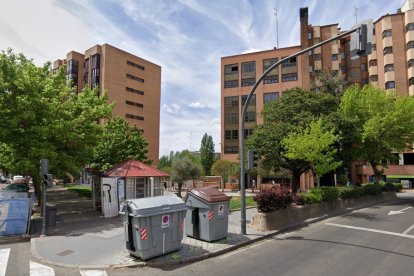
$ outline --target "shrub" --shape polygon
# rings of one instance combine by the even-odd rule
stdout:
[[[344,187],[339,190],[339,198],[342,199],[354,198],[362,196],[364,193],[363,189],[360,187]]]
[[[291,203],[292,203],[292,199],[290,191],[286,189],[280,189],[276,190],[263,190],[254,196],[254,201],[258,202],[257,203],[258,210],[261,212],[269,212],[274,210],[288,208]]]
[[[308,204],[321,203],[323,200],[323,193],[321,189],[316,188],[311,190],[310,190],[303,194],[302,195],[306,204]]]
[[[321,188],[322,192],[322,200],[325,201],[330,201],[338,199],[339,195],[339,192],[337,188],[335,187],[323,187]]]
[[[385,183],[382,188],[382,191],[387,192],[400,192],[402,188],[402,184],[398,183],[393,183],[387,182],[389,183]]]
[[[362,186],[363,192],[364,190],[364,195],[376,195],[381,193],[382,191],[382,186],[378,184],[377,184],[369,183],[371,184],[366,184]]]
[[[292,201],[297,205],[304,205],[305,203],[305,202],[304,198],[302,194],[294,194],[296,195],[292,195]]]

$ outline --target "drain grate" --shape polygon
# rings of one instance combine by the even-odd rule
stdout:
[[[66,250],[62,252],[61,252],[55,255],[64,256],[74,253],[74,251],[70,250]]]

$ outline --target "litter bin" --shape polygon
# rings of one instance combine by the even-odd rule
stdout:
[[[56,206],[55,204],[46,203],[46,226],[48,227],[52,227],[56,226],[56,215],[57,211]]]
[[[200,240],[211,241],[219,240],[227,237],[228,229],[228,210],[230,197],[226,195],[222,192],[215,188],[209,187],[204,187],[202,188],[194,188],[187,194],[186,199],[187,212],[185,222],[185,231],[186,235]]]
[[[136,199],[128,200],[122,204],[119,212],[123,217],[124,230],[126,243],[126,247],[131,255],[138,257],[144,260],[178,250],[181,248],[183,236],[185,212],[187,208],[182,199],[173,195],[168,196],[160,196]]]

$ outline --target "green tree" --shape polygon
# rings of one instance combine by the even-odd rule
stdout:
[[[336,112],[338,106],[336,97],[328,93],[313,93],[296,88],[284,92],[282,97],[275,101],[266,104],[262,113],[264,123],[256,127],[253,134],[247,141],[248,147],[256,149],[260,161],[260,165],[263,169],[276,172],[282,169],[286,169],[292,172],[292,190],[295,191],[299,188],[300,179],[300,175],[312,168],[310,162],[302,159],[290,159],[285,156],[286,149],[283,144],[282,140],[291,133],[297,133],[300,129],[305,127],[311,123],[314,119],[321,117],[326,117],[327,123],[332,124],[329,118],[330,114]]]
[[[324,69],[319,72],[315,73],[315,78],[311,86],[311,90],[318,93],[321,92],[328,93],[333,95],[337,95],[342,96],[347,87],[347,82],[341,73],[335,72],[330,69]]]
[[[213,164],[215,159],[214,156],[214,144],[212,136],[205,133],[202,139],[201,144],[200,151],[201,159],[201,163],[203,167],[204,173],[206,175],[210,175],[211,173],[211,167]]]
[[[335,161],[335,156],[337,151],[334,147],[334,143],[339,140],[339,135],[334,135],[335,129],[326,129],[323,125],[322,119],[317,119],[319,120],[312,121],[309,126],[298,130],[298,132],[293,132],[283,139],[282,142],[286,150],[284,154],[288,159],[298,159],[308,161],[316,175],[317,183],[320,187],[320,176],[321,176],[337,168],[341,165],[342,161]]]
[[[102,135],[99,140],[99,142],[94,151],[93,167],[101,170],[105,170],[116,164],[121,162],[129,158],[133,158],[144,163],[150,164],[151,162],[147,157],[148,149],[147,151],[148,143],[142,135],[142,131],[135,126],[130,126],[123,118],[117,117],[111,119],[105,124]]]
[[[237,167],[237,163],[225,160],[216,160],[213,165],[212,164],[211,170],[214,175],[220,175],[222,179],[223,184],[225,184],[227,180],[228,182],[228,177],[232,175],[235,171]],[[222,185],[221,189],[224,189],[224,185]]]
[[[388,160],[396,159],[394,153],[412,148],[412,142],[414,139],[414,97],[398,97],[395,91],[386,91],[367,85],[362,88],[355,86],[350,87],[345,93],[340,104],[340,113],[348,125],[352,129],[353,155],[355,160],[365,160],[369,162],[378,182],[383,172],[383,168],[387,166]]]
[[[168,173],[172,173],[171,172],[172,161],[174,157],[174,151],[170,151],[170,152],[169,156],[162,156],[159,160],[158,168],[163,171]]]
[[[50,171],[57,177],[63,177],[66,173],[77,174],[85,164],[89,163],[102,128],[97,122],[102,118],[106,118],[110,116],[112,108],[107,102],[107,96],[98,97],[98,90],[83,89],[82,93],[76,94],[75,90],[66,84],[66,75],[63,67],[54,75],[50,74],[48,63],[39,68],[22,54],[16,54],[9,50],[7,52],[2,51],[0,56],[0,160],[4,160],[3,166],[12,173],[16,173],[33,176],[36,194],[40,199],[40,190],[39,159],[49,159]]]
[[[172,176],[172,181],[174,181],[178,183],[178,194],[181,198],[181,192],[183,183],[188,180],[193,180],[193,181],[198,178],[201,174],[201,168],[198,164],[194,163],[192,159],[190,157],[186,156],[181,156],[173,159],[171,170],[172,172],[171,178]]]

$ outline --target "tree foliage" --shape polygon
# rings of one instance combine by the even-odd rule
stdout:
[[[98,145],[95,147],[93,161],[93,167],[101,170],[105,170],[116,164],[121,162],[129,158],[133,158],[144,163],[150,164],[151,162],[147,157],[148,150],[147,149],[148,143],[142,135],[142,131],[135,126],[130,126],[123,118],[117,117],[107,121],[104,127],[102,136],[100,137]]]
[[[330,69],[324,69],[319,72],[315,73],[315,78],[312,84],[311,90],[315,92],[320,93],[318,92],[328,93],[332,95],[343,95],[347,87],[347,82],[341,73],[335,72]]]
[[[319,119],[311,122],[309,126],[298,130],[298,132],[293,132],[283,139],[282,143],[286,149],[285,156],[290,159],[300,159],[309,162],[316,175],[318,182],[319,187],[319,177],[339,167],[343,163],[340,161],[336,161],[335,156],[337,151],[334,147],[334,143],[338,141],[339,135],[334,134],[335,130],[334,128],[330,129],[323,128],[323,121],[320,117]]]
[[[89,162],[101,131],[101,127],[98,123],[99,119],[110,117],[112,106],[107,103],[107,96],[98,97],[98,90],[91,90],[87,88],[78,94],[67,85],[64,67],[54,75],[50,74],[48,63],[39,68],[22,54],[16,54],[9,50],[6,52],[2,51],[0,56],[0,160],[4,161],[3,166],[12,173],[30,175],[34,178],[36,191],[39,196],[39,159],[49,159],[49,169],[57,177],[61,177],[68,173],[77,174],[83,166]]]
[[[201,163],[203,167],[204,173],[206,175],[210,175],[211,173],[211,166],[213,165],[214,161],[214,144],[212,136],[205,133],[202,139],[201,144],[200,151],[201,159]]]
[[[201,169],[200,165],[194,162],[193,161],[189,156],[179,156],[173,159],[172,164],[171,171],[172,175],[172,181],[174,181],[178,183],[178,195],[181,196],[181,189],[184,182],[188,180],[194,180],[198,178],[201,174],[202,169]]]
[[[397,97],[395,91],[386,91],[367,85],[362,88],[355,86],[350,87],[345,93],[340,104],[340,113],[346,122],[348,126],[352,129],[353,155],[355,159],[364,160],[369,162],[378,180],[383,173],[382,167],[387,167],[388,160],[393,160],[395,157],[393,152],[406,150],[412,147],[412,142],[414,139],[414,97]]]
[[[212,164],[211,170],[214,175],[220,175],[224,183],[226,183],[227,180],[228,182],[228,177],[234,174],[238,164],[237,163],[226,160],[216,160],[213,165]]]
[[[285,154],[287,150],[283,143],[283,139],[293,133],[297,133],[301,129],[307,126],[314,120],[322,116],[326,117],[327,124],[335,124],[334,120],[330,118],[331,114],[336,112],[338,106],[338,102],[335,96],[328,93],[313,93],[296,88],[284,92],[282,97],[265,105],[262,115],[264,120],[263,124],[257,127],[248,141],[248,147],[256,150],[260,158],[261,167],[268,170],[278,171],[281,169],[286,169],[292,172],[292,190],[295,191],[299,188],[299,178],[302,173],[308,171],[312,167],[310,162],[306,160],[295,158],[287,158]]]

